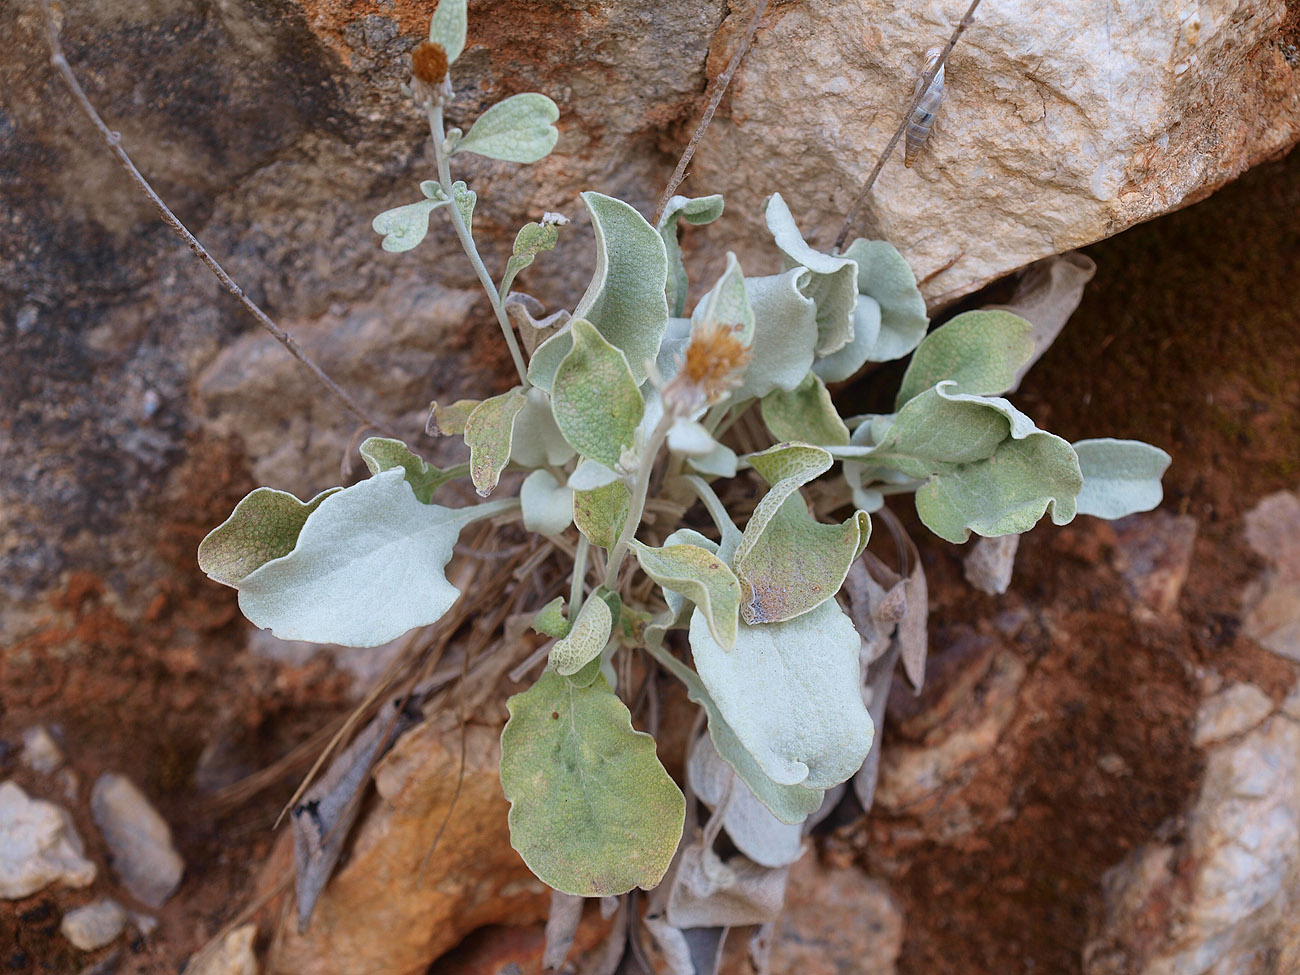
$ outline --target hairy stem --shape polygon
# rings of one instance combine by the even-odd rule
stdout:
[[[440,186],[451,202],[450,206],[444,208],[449,213],[457,236],[489,299],[514,363],[522,385],[526,388],[530,385],[523,356],[503,304],[502,298],[478,251],[469,229],[465,222],[455,201],[450,173],[450,161],[445,148],[445,129],[441,104],[434,104],[429,107],[428,114]]]
[[[629,514],[619,538],[610,552],[604,583],[611,590],[615,588],[622,562],[627,552],[629,544],[641,522],[644,511],[655,460],[666,438],[668,432],[675,418],[670,412],[666,412],[648,438],[641,456],[633,489]]]
[[[590,543],[586,536],[580,533],[579,534],[573,565],[569,607],[569,618],[575,620],[578,612],[581,608],[584,592],[584,579],[587,569],[587,559]]]

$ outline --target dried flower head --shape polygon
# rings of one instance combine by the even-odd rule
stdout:
[[[423,41],[412,51],[412,65],[414,78],[429,86],[438,86],[446,77],[449,65],[446,52],[440,44],[430,41]]]
[[[716,403],[740,384],[750,357],[750,349],[739,337],[743,326],[707,323],[694,329],[678,373],[664,390],[664,402],[681,415],[688,415],[701,407]]]

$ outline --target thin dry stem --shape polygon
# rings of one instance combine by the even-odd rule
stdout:
[[[724,72],[716,78],[713,84],[714,90],[704,113],[684,151],[668,183],[652,218],[652,225],[657,226],[670,199],[685,177],[687,167],[713,118],[714,114],[745,54],[749,50],[769,0],[759,0],[745,33]]]
[[[963,33],[973,22],[973,15],[982,0],[972,0],[965,14],[955,27],[948,41],[937,59],[923,75],[907,108],[904,112],[896,131],[882,153],[855,200],[849,209],[842,227],[834,243],[833,251],[841,251],[855,223],[859,211],[866,200],[884,165],[905,133],[908,122],[913,112],[925,94],[934,78],[944,66],[951,52]]]
[[[154,206],[167,226],[180,237],[230,294],[334,396],[363,422],[389,436],[394,436],[389,425],[373,417],[334,381],[301,348],[291,336],[277,325],[242,289],[165,203],[137,168],[121,143],[120,135],[107,126],[75,76],[62,50],[59,35],[48,0],[41,0],[51,54],[50,60],[81,109],[100,133],[123,169]]]

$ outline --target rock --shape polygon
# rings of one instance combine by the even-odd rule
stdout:
[[[131,895],[151,908],[159,909],[179,886],[184,869],[183,860],[174,848],[170,828],[139,789],[125,776],[106,772],[97,779],[91,793],[91,811],[109,849],[113,868]]]
[[[378,796],[364,811],[350,841],[349,859],[336,873],[318,901],[308,931],[300,934],[289,910],[268,951],[267,970],[274,975],[352,975],[357,972],[415,975],[477,928],[494,923],[526,924],[546,918],[550,893],[530,872],[509,844],[506,803],[497,776],[500,728],[471,725],[465,730],[464,777],[458,787],[462,738],[453,716],[443,713],[402,736],[373,772]]]
[[[23,764],[40,774],[47,775],[54,773],[64,765],[65,758],[58,744],[47,728],[37,725],[23,731],[23,750],[20,758]]]
[[[1194,518],[1158,510],[1126,517],[1113,523],[1116,539],[1113,559],[1117,569],[1121,572],[1142,609],[1167,617],[1175,610],[1189,571],[1198,525]]]
[[[246,924],[232,931],[210,952],[201,957],[196,956],[184,969],[184,975],[259,975],[261,970],[254,949],[258,926],[254,924]]]
[[[65,914],[60,924],[60,932],[75,947],[82,951],[94,951],[111,943],[122,933],[129,919],[128,913],[116,902],[108,898],[102,898]]]
[[[1300,133],[1295,50],[1284,0],[1213,0],[1190,7],[1181,0],[1159,0],[1118,9],[1102,0],[1012,0],[982,7],[947,64],[945,96],[928,146],[911,169],[904,168],[901,147],[883,169],[872,195],[875,218],[862,221],[901,247],[932,301],[944,302],[1041,257],[1078,247],[1196,199],[1294,142]],[[810,0],[770,13],[730,87],[730,111],[720,112],[696,157],[684,192],[727,194],[727,214],[710,240],[758,241],[762,235],[758,204],[774,190],[782,191],[809,239],[829,248],[845,213],[906,109],[929,48],[944,44],[963,6],[895,4],[879,0]],[[710,72],[721,71],[751,8],[737,7],[711,51]],[[760,265],[751,244],[736,248],[747,274]]]
[[[854,867],[836,869],[822,866],[815,856],[805,856],[790,869],[784,914],[777,922],[770,953],[771,975],[893,975],[903,940],[904,918],[886,886]]]
[[[1015,534],[988,538],[978,538],[962,560],[965,579],[975,588],[990,595],[1002,595],[1007,591],[1012,577],[1015,557],[1019,545],[1020,535]]]
[[[1245,517],[1245,536],[1249,545],[1271,565],[1261,579],[1248,588],[1243,598],[1246,610],[1244,632],[1266,648],[1286,658],[1300,662],[1300,496],[1291,492],[1278,492],[1263,499]]]
[[[96,877],[96,866],[85,857],[82,842],[68,813],[54,804],[30,797],[11,780],[0,784],[0,899],[22,899],[57,881],[73,887],[87,887]]]
[[[1300,722],[1285,712],[1274,715],[1241,738],[1216,745],[1208,754],[1203,786],[1185,816],[1185,831],[1177,841],[1147,843],[1106,875],[1105,884],[1106,916],[1100,932],[1085,948],[1084,969],[1088,975],[1190,975],[1295,971],[1294,962],[1300,958],[1300,929],[1294,921],[1300,914]]]
[[[1204,747],[1241,734],[1257,726],[1273,709],[1273,702],[1264,692],[1254,685],[1245,683],[1234,683],[1206,700],[1197,715],[1194,739],[1196,745]]]

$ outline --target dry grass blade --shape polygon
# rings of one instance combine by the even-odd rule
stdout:
[[[334,396],[366,424],[388,435],[393,435],[388,425],[372,417],[307,355],[290,335],[280,328],[239,286],[165,203],[137,168],[121,144],[120,135],[108,127],[81,86],[63,52],[57,27],[48,0],[41,0],[51,54],[50,61],[82,110],[99,132],[123,169],[158,211],[164,223],[179,236],[233,297]]]

